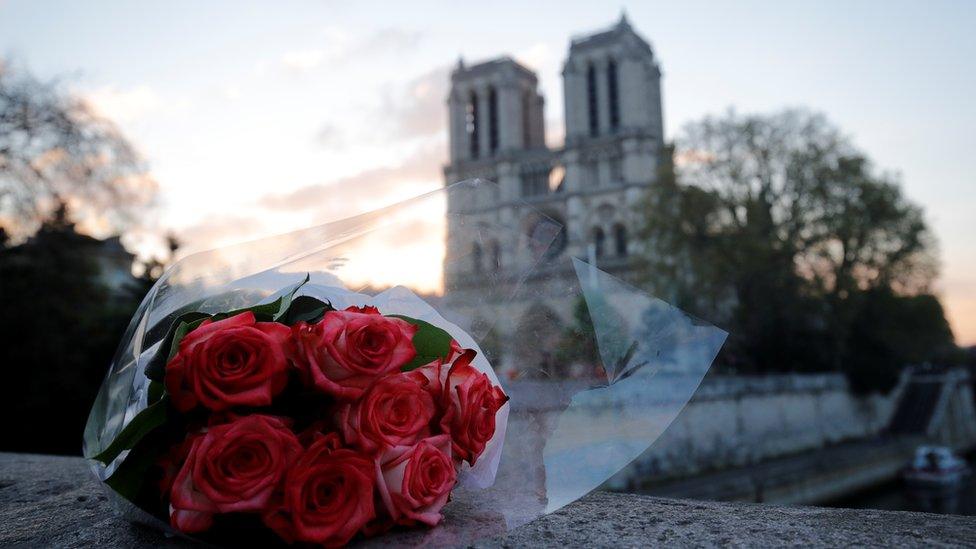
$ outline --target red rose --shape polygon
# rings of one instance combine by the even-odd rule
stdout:
[[[375,517],[373,461],[356,451],[341,447],[341,441],[336,433],[315,436],[315,440],[288,472],[279,501],[263,514],[264,522],[288,543],[299,541],[334,547],[344,545],[365,525]]]
[[[200,404],[214,411],[221,411],[236,406],[265,406],[271,404],[272,398],[283,390],[287,383],[288,365],[285,351],[291,330],[282,324],[271,322],[256,322],[253,313],[247,312],[216,322],[206,320],[182,339],[177,353],[166,366],[165,384],[174,405],[179,411],[187,411]]]
[[[394,372],[414,358],[416,353],[411,339],[418,328],[402,319],[381,316],[375,307],[350,307],[343,311],[330,311],[320,322],[310,325],[302,321],[293,327],[297,362],[304,373],[306,379],[321,391],[345,399],[357,399],[377,377]]]
[[[499,386],[493,385],[489,377],[470,364],[477,352],[468,349],[453,363],[448,372],[443,395],[446,411],[441,421],[442,430],[451,434],[453,455],[457,459],[467,461],[470,465],[474,464],[495,432],[495,417],[498,410],[507,402],[508,398]]]
[[[430,425],[437,411],[435,404],[435,392],[436,380],[432,382],[419,369],[409,372],[389,375],[375,382],[366,392],[362,398],[351,404],[344,405],[339,412],[339,424],[345,441],[368,452],[373,452],[397,446],[411,445],[430,434]]]
[[[443,518],[440,511],[447,502],[457,478],[451,454],[451,443],[449,435],[439,435],[422,440],[413,446],[399,446],[385,453],[382,458],[382,463],[377,462],[377,483],[382,501],[393,520],[400,524],[412,525],[418,522],[433,526]]]
[[[424,376],[429,381],[429,388],[440,403],[442,394],[449,370],[454,361],[461,357],[467,350],[462,347],[456,340],[452,339],[450,345],[450,350],[447,356],[443,359],[435,360],[423,366],[411,371]]]
[[[174,528],[189,533],[205,530],[211,525],[213,513],[263,511],[293,462],[300,456],[303,448],[283,420],[272,416],[254,414],[212,427],[203,434],[191,435],[191,446],[185,462],[174,480],[170,494],[171,522]]]

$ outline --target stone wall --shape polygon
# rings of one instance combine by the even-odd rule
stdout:
[[[907,546],[971,546],[976,536],[976,518],[918,513],[757,505],[674,500],[625,494],[596,492],[554,513],[497,537],[481,532],[476,547],[585,547],[792,546],[815,547],[860,546],[896,547]],[[79,458],[8,454],[0,455],[0,547],[198,547],[179,538],[166,537],[162,532],[128,523],[116,515],[105,494],[87,470],[86,464]],[[397,543],[396,537],[382,537],[362,547]],[[427,546],[469,544],[450,541]]]
[[[889,394],[857,398],[849,393],[846,381],[842,374],[813,374],[809,375],[737,376],[708,376],[689,403],[654,445],[629,467],[611,479],[609,486],[624,490],[639,478],[671,479],[709,471],[753,464],[771,458],[817,448],[847,440],[863,438],[877,434],[888,424],[905,381]]]

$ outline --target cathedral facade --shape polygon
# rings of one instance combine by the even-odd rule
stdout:
[[[651,46],[623,18],[608,30],[572,39],[562,72],[565,110],[565,138],[562,147],[547,146],[543,111],[544,102],[535,73],[507,56],[469,66],[460,61],[452,73],[448,100],[450,161],[444,170],[446,184],[478,177],[498,183],[464,194],[450,194],[448,201],[447,259],[444,272],[445,299],[469,300],[488,284],[515,283],[515,273],[523,272],[535,258],[518,252],[518,233],[530,233],[541,214],[562,226],[537,269],[562,270],[568,279],[572,274],[570,257],[588,258],[604,270],[626,278],[640,249],[637,208],[648,185],[654,184],[664,144],[660,68]],[[570,320],[573,304],[559,298],[558,291],[540,286],[532,289],[531,298],[512,303],[501,314],[503,331],[517,331],[520,324],[550,323],[555,327]],[[456,226],[459,215],[468,222],[516,229],[501,238],[472,237],[473,232]],[[532,287],[533,278],[517,281]],[[549,285],[558,277],[546,276]]]

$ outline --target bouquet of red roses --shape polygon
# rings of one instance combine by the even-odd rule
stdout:
[[[463,348],[448,332],[425,321],[400,315],[385,316],[374,306],[352,306],[337,311],[330,303],[310,296],[293,297],[296,288],[272,303],[225,313],[189,312],[174,321],[161,349],[147,368],[151,403],[117,436],[117,442],[95,458],[109,464],[121,451],[151,446],[164,449],[154,464],[164,472],[156,487],[134,484],[124,462],[106,483],[139,499],[147,499],[140,491],[154,492],[174,529],[186,533],[207,532],[231,514],[235,525],[247,514],[286,541],[338,546],[360,533],[374,535],[395,526],[436,525],[455,485],[461,464],[473,467],[496,432],[496,414],[508,399],[499,386],[471,363],[477,351]],[[136,469],[148,463],[131,460]]]
[[[595,252],[584,262],[586,235],[570,234],[554,215],[512,198],[500,219],[478,209],[479,197],[499,197],[502,189],[487,181],[461,182],[390,207],[279,236],[187,256],[171,266],[149,292],[132,319],[90,412],[83,448],[93,472],[126,518],[219,544],[242,545],[285,543],[340,545],[360,537],[383,535],[382,542],[404,546],[465,545],[487,535],[499,535],[574,501],[604,483],[642,455],[689,401],[725,339],[724,332],[671,306],[596,266]],[[432,251],[412,237],[445,215],[443,261],[423,261]],[[404,286],[410,273],[432,267],[441,272],[439,289],[422,298]]]

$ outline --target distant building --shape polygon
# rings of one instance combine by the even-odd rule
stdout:
[[[31,250],[39,247],[67,249],[83,252],[92,262],[97,269],[99,280],[112,296],[128,296],[137,288],[137,280],[131,272],[135,256],[124,248],[118,236],[107,238],[103,240],[75,232],[73,225],[44,227],[24,243],[5,250],[10,261],[30,261]]]
[[[544,128],[543,101],[536,74],[507,56],[468,66],[461,60],[452,73],[449,99],[450,164],[445,167],[446,184],[479,177],[499,183],[496,191],[486,188],[475,196],[453,196],[448,205],[448,260],[445,265],[446,299],[465,303],[490,281],[495,284],[522,267],[526,257],[517,257],[515,241],[471,239],[470,232],[457,229],[452,214],[466,214],[476,222],[518,228],[524,234],[530,234],[539,216],[521,205],[525,203],[564,226],[546,257],[571,277],[567,256],[595,258],[601,268],[624,278],[633,270],[633,257],[641,245],[633,238],[638,229],[635,207],[655,178],[664,143],[660,68],[651,47],[622,16],[618,23],[604,31],[572,39],[563,70],[565,113],[565,145],[561,148],[548,148]],[[553,334],[569,319],[573,304],[538,286],[532,296],[492,315],[501,315],[508,321],[495,324],[516,335],[527,332],[518,328],[548,326]]]
[[[134,254],[127,251],[122,244],[119,237],[115,236],[103,240],[91,239],[88,243],[91,248],[91,255],[95,260],[99,268],[101,281],[112,293],[123,293],[131,290],[135,284],[132,268],[135,258]]]

